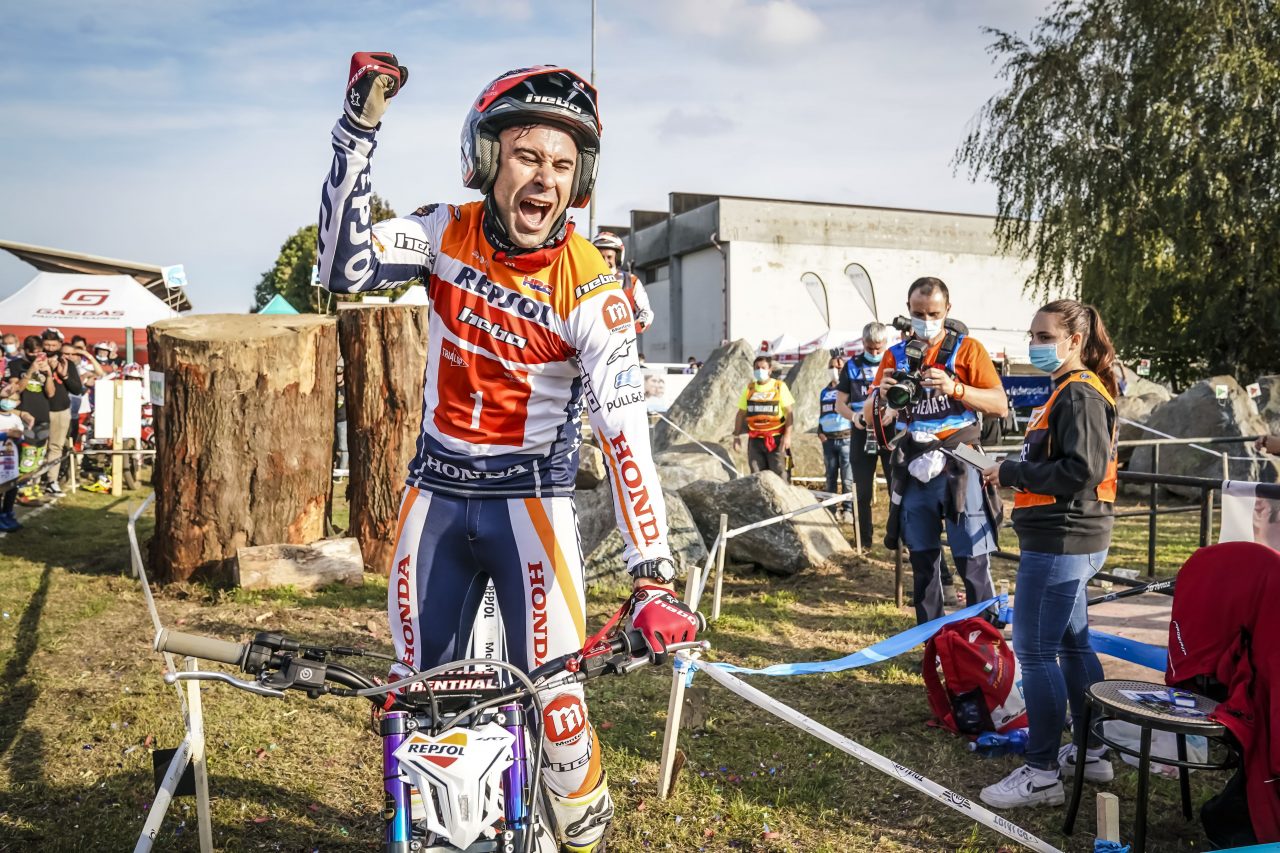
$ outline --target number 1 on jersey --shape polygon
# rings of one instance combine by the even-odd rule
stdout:
[[[481,413],[483,401],[483,395],[482,391],[478,390],[469,395],[475,402],[472,413],[472,417],[470,426],[472,430],[478,430],[480,425]]]

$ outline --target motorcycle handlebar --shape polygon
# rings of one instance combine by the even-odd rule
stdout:
[[[241,644],[204,636],[189,634],[162,628],[156,638],[154,646],[157,651],[165,652],[219,662],[243,668],[248,651],[248,644]]]

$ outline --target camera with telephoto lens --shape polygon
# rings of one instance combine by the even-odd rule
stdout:
[[[890,324],[893,328],[904,334],[910,334],[913,330],[913,326],[911,318],[899,315],[894,317]]]
[[[906,366],[896,368],[892,375],[896,384],[886,387],[884,394],[887,404],[894,409],[903,409],[917,401],[924,395],[923,380],[920,373],[928,345],[927,341],[914,338],[905,343]]]

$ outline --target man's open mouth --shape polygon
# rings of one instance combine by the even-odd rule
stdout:
[[[519,211],[522,219],[535,230],[541,229],[545,224],[553,209],[553,203],[534,199],[524,199],[519,204]]]

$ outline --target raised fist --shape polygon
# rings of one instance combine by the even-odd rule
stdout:
[[[378,125],[386,109],[387,100],[399,92],[407,80],[408,74],[407,67],[399,65],[395,54],[384,52],[360,52],[352,55],[349,77],[344,102],[344,111],[351,120],[362,127],[373,129]]]

